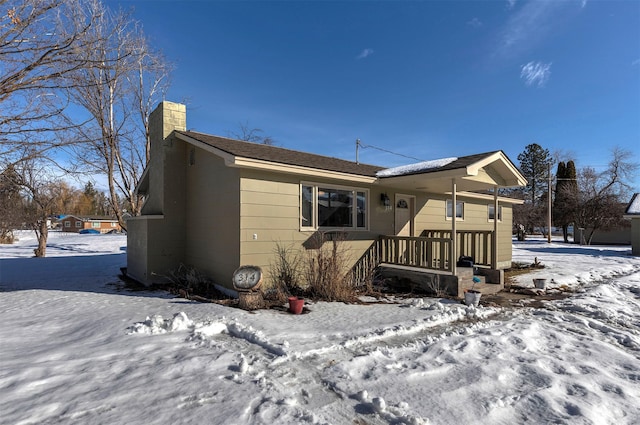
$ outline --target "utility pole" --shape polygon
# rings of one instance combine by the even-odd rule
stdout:
[[[548,200],[547,198],[548,204],[547,218],[548,230],[548,236],[547,234],[548,243],[551,243],[551,237],[552,215],[552,182],[551,169],[551,165],[549,162],[548,167]]]
[[[356,164],[359,164],[359,155],[360,139],[356,139],[356,161],[355,159]]]

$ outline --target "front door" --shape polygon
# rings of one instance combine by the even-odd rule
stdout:
[[[405,236],[410,237],[414,235],[414,219],[415,197],[407,195],[397,194],[395,196],[395,234],[398,236]]]

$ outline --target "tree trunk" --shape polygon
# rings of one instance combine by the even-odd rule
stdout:
[[[38,247],[34,251],[35,257],[46,257],[46,249],[48,234],[47,222],[46,218],[38,222],[38,227],[36,230],[36,234],[38,242]]]

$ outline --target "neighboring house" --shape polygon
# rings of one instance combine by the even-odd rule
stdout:
[[[594,231],[591,241],[591,245],[631,245],[631,237],[630,226],[617,226],[616,228],[605,230],[598,229]]]
[[[640,256],[640,193],[635,193],[632,197],[625,211],[624,217],[631,220],[631,235],[632,255]]]
[[[146,197],[141,216],[128,219],[127,275],[146,284],[159,282],[182,263],[193,266],[219,284],[230,287],[233,271],[241,265],[257,265],[266,270],[274,260],[276,244],[295,247],[300,250],[313,249],[311,242],[319,232],[340,232],[348,245],[354,267],[367,258],[380,262],[420,267],[450,276],[457,276],[456,260],[461,254],[473,257],[477,265],[495,273],[493,279],[502,283],[502,270],[511,266],[512,205],[521,201],[497,196],[497,188],[524,186],[526,180],[502,151],[422,163],[390,169],[276,147],[186,131],[186,107],[180,104],[163,101],[150,117],[151,158],[136,191]]]
[[[85,216],[67,215],[57,221],[62,232],[78,232],[84,229],[94,229],[99,231],[102,233],[107,233],[114,230],[119,232],[122,230],[116,218],[100,216]]]

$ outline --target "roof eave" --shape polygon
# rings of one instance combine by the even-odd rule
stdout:
[[[222,158],[226,166],[238,168],[261,170],[291,174],[302,175],[310,177],[321,177],[361,183],[374,183],[377,177],[335,171],[287,164],[270,161],[238,156],[229,153],[220,149],[211,146],[187,135],[176,133],[177,137],[184,141]]]

